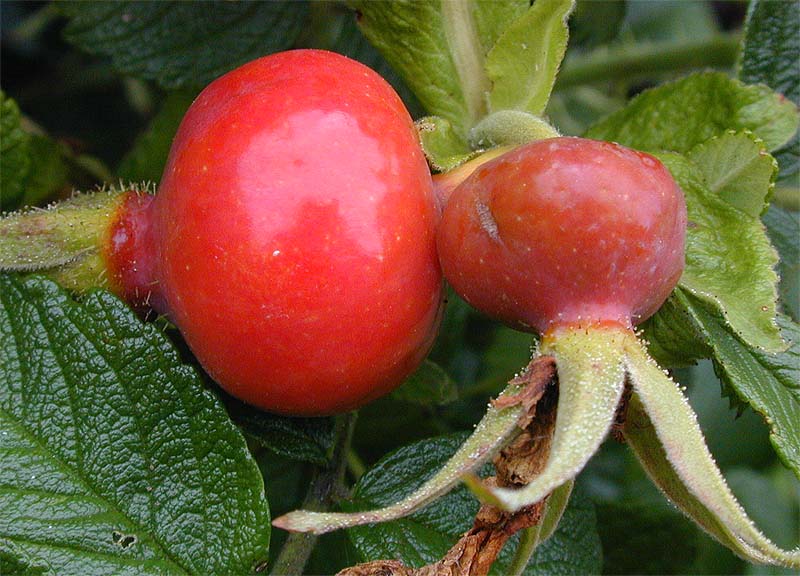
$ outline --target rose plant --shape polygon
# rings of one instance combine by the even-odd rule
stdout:
[[[0,264],[0,574],[189,573],[497,574],[742,571],[748,562],[798,568],[796,479],[800,476],[796,247],[798,48],[791,24],[798,7],[754,0],[745,13],[725,12],[719,3],[509,2],[189,3],[62,3],[36,10],[13,4],[12,58],[49,56],[55,28],[75,47],[96,56],[74,69],[76,51],[60,44],[54,72],[89,79],[95,63],[107,73],[95,84],[50,82],[45,92],[3,74]],[[54,138],[67,101],[89,126],[87,154],[71,140]],[[151,122],[132,143],[126,118],[137,113]],[[712,397],[721,384],[739,420]],[[105,105],[117,106],[113,122],[101,117]],[[442,319],[442,272],[449,286]],[[653,484],[693,523],[674,512]],[[88,105],[98,90],[103,106]]]

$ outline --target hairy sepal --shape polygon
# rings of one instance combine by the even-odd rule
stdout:
[[[758,530],[731,492],[707,447],[695,415],[678,386],[657,366],[637,340],[631,338],[626,345],[625,365],[633,388],[633,394],[628,405],[624,433],[626,439],[647,472],[660,489],[687,515],[724,545],[751,562],[782,565],[796,568],[800,567],[800,550],[786,551],[779,548]]]
[[[527,417],[527,410],[519,403],[501,408],[491,406],[472,434],[444,466],[415,492],[395,504],[376,510],[350,513],[320,512],[301,510],[291,512],[274,520],[273,525],[290,531],[322,534],[343,528],[372,523],[391,521],[413,513],[456,486],[463,476],[479,468],[521,431],[522,422]],[[512,396],[520,392],[520,384],[512,382],[500,396]]]
[[[556,357],[559,392],[556,422],[549,458],[542,473],[522,489],[495,488],[476,495],[487,502],[510,511],[515,511],[538,502],[577,475],[597,450],[610,430],[624,387],[624,351],[627,340],[635,337],[630,330],[621,326],[592,326],[563,329],[545,337],[541,344],[541,352]]]

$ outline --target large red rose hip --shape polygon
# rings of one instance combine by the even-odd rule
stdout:
[[[202,365],[223,388],[245,401],[270,411],[298,415],[320,415],[349,410],[390,391],[415,369],[429,349],[438,326],[441,300],[441,275],[435,248],[436,211],[430,175],[410,117],[394,90],[371,69],[340,55],[314,49],[279,53],[252,62],[216,80],[203,91],[189,109],[175,138],[159,190],[144,219],[150,221],[149,237],[137,239],[156,255],[149,264],[139,259],[138,292],[152,291],[150,300],[175,322]]]
[[[673,289],[683,271],[686,211],[683,194],[665,167],[652,156],[611,143],[568,137],[537,141],[517,148],[480,166],[453,191],[444,212],[437,241],[445,277],[465,299],[479,309],[518,327],[543,333],[556,327],[611,323],[631,327],[653,314]]]

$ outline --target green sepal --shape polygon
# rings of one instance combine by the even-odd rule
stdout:
[[[447,119],[436,116],[428,116],[418,120],[415,124],[423,151],[431,167],[437,172],[447,172],[462,164],[478,154],[471,149],[466,140],[459,135]]]
[[[476,494],[493,505],[512,511],[534,504],[576,476],[594,454],[610,430],[624,386],[624,344],[635,335],[624,327],[591,327],[562,329],[544,338],[540,346],[541,353],[556,357],[558,377],[558,395],[557,415],[550,453],[543,471],[523,488],[517,490],[506,488],[487,489],[492,495]]]
[[[133,186],[124,190],[109,188],[91,193],[79,194],[66,201],[54,204],[44,210],[34,208],[8,214],[0,218],[0,272],[40,272],[56,280],[65,287],[78,291],[107,286],[106,265],[103,252],[108,240],[109,229],[126,193],[133,190],[144,193],[140,188]]]
[[[625,437],[650,477],[679,508],[724,545],[751,562],[778,564],[796,568],[800,566],[800,549],[791,552],[779,549],[755,527],[731,492],[709,452],[693,411],[678,387],[652,360],[639,342],[631,338],[626,345],[626,367],[634,392],[628,404],[624,430]]]
[[[303,510],[294,511],[275,519],[273,525],[285,530],[321,534],[344,528],[366,524],[394,520],[411,514],[457,485],[463,476],[478,468],[487,461],[521,431],[520,424],[528,412],[520,404],[498,409],[491,405],[475,430],[441,469],[417,490],[403,500],[381,509],[354,513],[328,512],[318,512]],[[520,384],[513,382],[503,392],[500,397],[517,394],[520,390]]]

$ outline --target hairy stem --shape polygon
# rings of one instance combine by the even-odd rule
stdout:
[[[556,90],[600,81],[629,79],[644,75],[681,71],[693,68],[712,66],[729,67],[735,64],[739,49],[740,36],[736,34],[728,34],[693,42],[662,42],[620,46],[605,50],[594,52],[580,59],[565,61],[557,80]]]
[[[358,413],[354,411],[337,417],[335,431],[336,439],[328,465],[319,471],[312,481],[303,503],[303,509],[322,511],[330,509],[344,491],[344,477],[347,467],[348,455]],[[285,542],[271,570],[271,574],[276,575],[302,573],[318,538],[317,534],[305,533],[291,533]]]

